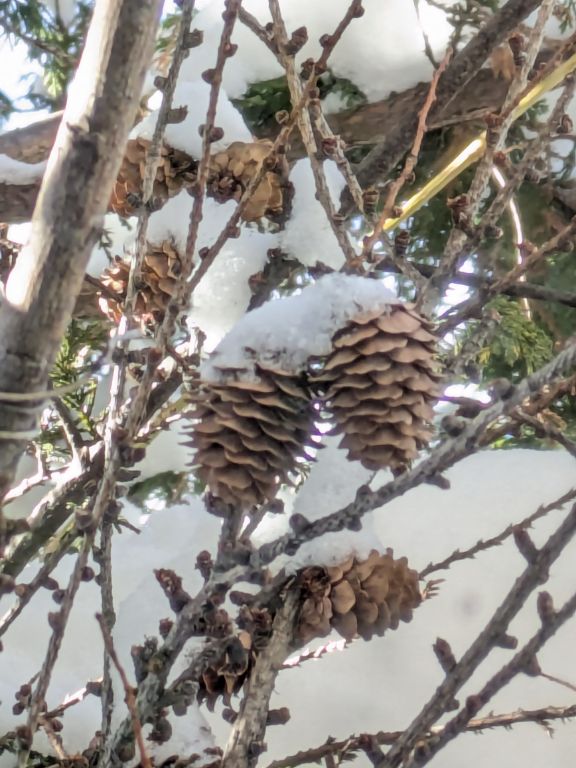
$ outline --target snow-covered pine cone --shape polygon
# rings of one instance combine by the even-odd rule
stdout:
[[[142,188],[146,159],[146,154],[151,141],[140,137],[128,140],[124,158],[113,191],[110,203],[111,210],[123,217],[135,215],[141,203]],[[160,158],[153,186],[153,202],[156,207],[160,207],[184,188],[192,185],[196,179],[198,162],[184,152],[163,144],[160,149]]]
[[[433,403],[437,399],[439,378],[435,363],[435,337],[430,331],[430,324],[409,305],[389,305],[385,312],[377,311],[359,313],[346,327],[336,333],[333,340],[333,350],[314,380],[320,387],[335,424],[334,433],[344,435],[339,445],[347,450],[349,458],[360,461],[366,468],[375,470],[386,467],[402,470],[428,442],[431,436],[429,425],[433,415]]]
[[[317,435],[314,425],[315,414],[310,394],[297,375],[276,368],[260,364],[256,366],[257,380],[243,379],[234,370],[224,369],[222,381],[203,381],[194,396],[196,408],[191,415],[196,422],[191,429],[191,438],[186,444],[196,450],[193,461],[200,479],[205,482],[213,494],[227,503],[247,508],[274,499],[281,484],[292,482],[292,476],[299,473],[299,462],[303,459],[310,461],[306,448],[319,448],[313,438]]]
[[[173,240],[166,240],[157,245],[148,243],[146,252],[143,259],[140,284],[137,291],[134,316],[145,322],[160,322],[163,318],[168,302],[174,294],[182,269],[180,256]],[[103,293],[99,300],[101,310],[115,322],[119,322],[127,292],[130,264],[117,256],[114,264],[103,272],[101,279],[102,284],[118,298]]]
[[[298,637],[302,644],[308,643],[312,638],[324,636],[334,629],[345,638],[349,640],[359,635],[368,641],[374,635],[383,635],[386,630],[397,628],[400,621],[411,621],[412,612],[422,601],[417,572],[409,568],[405,557],[394,559],[392,550],[388,548],[384,555],[373,550],[365,561],[352,557],[339,566],[331,567],[311,567],[303,569],[300,574],[304,598],[300,615]]]

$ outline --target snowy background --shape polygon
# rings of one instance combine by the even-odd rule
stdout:
[[[261,763],[322,742],[326,737],[405,728],[443,678],[431,648],[438,635],[448,640],[458,658],[468,647],[525,565],[514,545],[508,543],[436,575],[445,579],[438,596],[416,609],[412,623],[368,643],[362,641],[280,674],[272,706],[289,706],[293,719],[285,726],[268,729],[268,752]],[[354,550],[365,555],[373,546],[390,547],[417,569],[495,534],[576,486],[574,459],[562,451],[512,451],[482,453],[467,459],[448,472],[450,491],[423,485],[368,517],[360,534],[338,534],[302,548],[290,566],[325,562]],[[118,618],[114,638],[125,665],[130,670],[130,646],[157,632],[158,620],[170,613],[151,570],[158,567],[175,568],[192,594],[201,584],[193,563],[200,549],[215,550],[219,521],[207,514],[199,498],[185,504],[156,511],[149,516],[127,503],[123,514],[143,531],[140,536],[126,530],[114,539],[113,567]],[[207,334],[206,349],[212,350],[244,314],[251,296],[247,279],[263,267],[268,249],[279,246],[309,266],[318,260],[339,269],[343,258],[314,193],[309,162],[302,159],[290,172],[296,191],[292,218],[284,232],[273,234],[244,225],[239,239],[229,241],[195,292],[188,320]],[[365,0],[366,14],[349,28],[331,60],[335,74],[351,79],[373,101],[429,78],[432,67],[423,52],[423,26],[436,54],[442,54],[450,32],[442,13],[424,1],[417,17],[414,4],[405,0]],[[534,724],[457,739],[433,763],[444,768],[536,765],[573,766],[575,724],[557,724],[554,739]],[[265,519],[254,540],[261,543],[284,531],[292,509],[311,519],[339,509],[354,498],[357,486],[370,481],[375,488],[387,479],[348,462],[342,452],[332,445],[324,451],[298,496],[285,492],[286,514]],[[11,713],[15,690],[36,673],[50,634],[45,616],[55,605],[45,589],[35,597],[6,635],[0,662],[0,734],[17,722]],[[95,583],[82,584],[50,690],[50,708],[100,674],[102,647],[93,613],[99,608],[99,591]],[[214,45],[220,34],[222,2],[202,2],[194,25],[205,31],[205,45],[192,51],[183,68],[173,106],[189,105],[187,121],[169,127],[166,138],[172,145],[198,157],[199,137],[208,91],[198,74],[213,65]],[[280,75],[278,65],[260,42],[239,24],[233,38],[240,48],[226,72],[216,123],[225,129],[223,145],[250,137],[247,127],[229,99],[243,94],[248,84]],[[283,0],[288,29],[306,24],[310,41],[298,55],[302,60],[318,52],[318,37],[333,28],[348,6],[347,0]],[[516,680],[490,706],[497,712],[574,703],[574,692],[546,680],[523,677]],[[149,239],[185,241],[192,198],[183,192],[150,218]],[[143,478],[164,470],[185,471],[188,457],[176,428],[155,440],[140,468]],[[544,672],[576,681],[573,659],[576,623],[569,622],[539,657]],[[70,750],[86,747],[86,736],[99,726],[99,701],[89,697],[64,715],[66,746]],[[184,753],[213,742],[200,714],[190,710],[186,718],[171,718]],[[547,587],[559,605],[576,588],[574,542],[553,570]],[[198,247],[211,244],[230,216],[235,204],[206,200]],[[21,49],[4,43],[0,51],[2,66],[1,85],[10,94],[18,92],[18,61],[24,67]],[[538,625],[534,596],[511,627],[522,643]],[[511,654],[498,649],[459,696],[474,692]],[[118,253],[131,248],[131,236],[113,215],[106,218]],[[17,167],[0,157],[0,181],[17,175],[22,183],[43,169]],[[542,543],[563,515],[553,512],[534,527],[535,543]],[[325,163],[331,193],[336,202],[344,183],[336,165]],[[229,726],[221,720],[218,709],[208,719],[217,743],[224,745]],[[269,19],[265,0],[245,0],[244,7],[264,22]],[[95,250],[90,269],[97,276],[106,262],[102,250]],[[68,556],[55,575],[64,584],[74,560]],[[155,115],[134,129],[134,135],[150,135]],[[7,127],[15,127],[38,116],[18,115]],[[9,235],[25,241],[26,227],[12,228]],[[27,514],[31,496],[24,506],[12,505],[11,514]],[[63,16],[71,11],[68,3],[59,2]],[[10,599],[2,598],[2,610],[9,609]],[[119,706],[116,722],[125,714]],[[33,567],[21,579],[29,580]]]

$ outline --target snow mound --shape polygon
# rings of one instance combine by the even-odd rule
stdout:
[[[290,174],[290,180],[294,186],[294,196],[291,215],[284,230],[279,235],[280,247],[305,265],[312,266],[319,261],[335,269],[339,269],[344,264],[344,255],[333,232],[323,207],[316,197],[316,188],[309,160],[304,158],[295,164]],[[325,161],[323,167],[330,195],[335,208],[339,208],[340,195],[345,185],[345,180],[334,161]]]
[[[177,85],[172,103],[173,108],[186,106],[188,110],[186,118],[181,123],[171,123],[166,126],[164,137],[167,144],[196,158],[200,158],[202,149],[202,138],[200,132],[200,126],[205,123],[210,93],[210,86],[202,80],[188,82],[181,79]],[[232,141],[252,141],[252,136],[240,114],[227,97],[225,92],[220,91],[216,114],[215,125],[223,129],[224,137],[211,145],[211,151],[216,152],[226,148]],[[130,138],[140,137],[146,139],[151,139],[157,122],[158,110],[155,110],[131,130]]]
[[[364,0],[364,16],[351,22],[330,58],[329,64],[336,76],[351,79],[372,102],[385,98],[393,91],[401,91],[431,77],[432,66],[424,51],[424,32],[436,56],[441,56],[447,44],[451,31],[444,12],[425,3],[419,3],[419,15],[414,3],[403,0]],[[223,86],[231,98],[242,96],[249,84],[281,76],[283,72],[275,58],[261,41],[241,22],[237,21],[232,38],[239,50],[224,71]],[[297,27],[306,26],[309,39],[297,55],[297,63],[321,54],[320,37],[326,33],[331,34],[349,7],[349,0],[291,0],[282,3],[282,10],[289,35]],[[214,66],[216,48],[222,29],[223,0],[213,0],[194,18],[194,26],[204,31],[204,44],[191,52],[182,69],[181,79],[196,80],[203,71]],[[271,20],[267,0],[245,0],[242,7],[265,25]],[[448,7],[455,1],[450,0],[444,4]]]
[[[355,316],[364,311],[380,309],[384,311],[388,305],[400,303],[397,297],[379,281],[361,277],[334,273],[323,277],[297,294],[271,301],[244,316],[226,336],[209,359],[201,366],[201,375],[204,380],[220,381],[223,377],[222,369],[235,370],[244,380],[255,380],[255,363],[270,364],[287,371],[297,373],[303,370],[311,358],[325,356],[331,352],[333,335],[344,326]]]

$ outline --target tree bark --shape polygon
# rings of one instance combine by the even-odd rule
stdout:
[[[259,653],[247,684],[238,716],[234,723],[222,760],[221,768],[254,768],[262,751],[268,713],[276,679],[282,665],[293,647],[294,630],[299,609],[299,589],[292,588],[284,598],[282,606],[275,618],[272,635],[266,647]]]
[[[430,124],[456,100],[469,85],[494,48],[506,39],[515,28],[534,10],[540,5],[541,0],[510,0],[492,16],[484,26],[449,64],[438,85],[436,101],[430,115]],[[358,180],[363,188],[370,186],[387,177],[411,146],[417,129],[419,113],[426,95],[425,90],[420,98],[415,98],[401,121],[391,125],[384,139],[370,151],[355,170]],[[345,192],[342,197],[343,212],[350,213],[353,207],[350,196]]]
[[[14,159],[29,163],[36,163],[47,159],[54,143],[63,112],[59,111],[52,114],[25,127],[8,131],[0,135],[0,154],[4,154]]]
[[[16,402],[5,393],[33,394],[47,389],[48,376],[80,290],[90,253],[100,230],[127,137],[135,116],[147,66],[150,60],[161,7],[161,0],[97,0],[79,69],[71,86],[67,104],[41,187],[33,217],[30,241],[22,251],[7,283],[6,295],[0,307],[0,499],[13,481],[18,460],[26,444],[26,434],[35,429],[43,398]]]

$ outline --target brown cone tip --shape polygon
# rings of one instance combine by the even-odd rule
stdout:
[[[175,292],[182,269],[180,256],[173,241],[167,240],[157,245],[148,243],[146,252],[143,259],[139,284],[136,294],[134,316],[146,323],[156,323],[162,321],[168,304]],[[104,271],[100,279],[102,283],[109,291],[103,292],[99,300],[100,309],[115,323],[119,322],[126,299],[130,266],[128,262],[116,256],[114,264]]]
[[[200,479],[206,483],[212,493],[227,503],[247,508],[274,499],[281,484],[291,484],[299,473],[302,460],[311,461],[312,457],[306,450],[319,447],[313,440],[316,435],[314,424],[315,413],[310,395],[297,376],[278,370],[256,366],[258,381],[240,380],[233,372],[225,375],[222,382],[204,382],[194,397],[196,407],[191,416],[196,422],[191,431],[191,440],[186,443],[196,451],[193,461]]]
[[[337,333],[333,340],[334,350],[315,379],[335,423],[334,433],[343,435],[340,446],[348,450],[348,458],[359,461],[367,468],[373,470],[389,467],[396,471],[404,469],[432,437],[430,425],[433,415],[433,405],[439,394],[439,377],[435,364],[436,339],[430,330],[430,324],[406,304],[387,307],[387,312],[365,312],[357,316],[348,326]]]
[[[327,568],[312,567],[304,569],[299,574],[302,587],[302,602],[297,636],[303,645],[316,637],[323,637],[333,629],[349,641],[358,635],[368,640],[374,635],[382,636],[388,629],[396,629],[401,621],[411,621],[412,612],[422,601],[417,572],[409,568],[406,558],[395,559],[390,548],[383,555],[374,549],[366,560],[351,558],[339,566]]]

